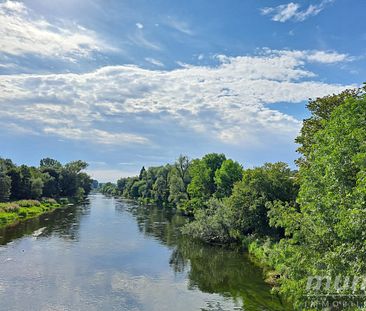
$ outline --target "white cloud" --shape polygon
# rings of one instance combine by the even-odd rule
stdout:
[[[322,0],[319,4],[315,5],[311,4],[306,8],[308,9],[300,10],[300,4],[292,2],[274,7],[266,7],[261,9],[262,15],[270,15],[273,21],[281,22],[285,22],[291,20],[301,22],[312,16],[318,15],[326,6],[328,4],[335,0]]]
[[[194,35],[194,33],[190,26],[187,22],[180,20],[174,17],[169,16],[164,20],[164,24],[180,32],[190,36]]]
[[[43,131],[47,134],[53,134],[66,139],[88,141],[93,143],[110,145],[114,145],[135,144],[146,144],[149,142],[147,138],[141,136],[128,133],[115,133],[109,132],[102,130],[86,128],[87,129],[74,128],[52,127],[46,127]]]
[[[316,74],[305,67],[310,62],[330,63],[345,60],[347,56],[333,52],[305,51],[282,51],[265,49],[260,55],[229,57],[223,55],[217,56],[219,63],[216,67],[196,66],[189,65],[173,70],[149,70],[134,66],[107,66],[90,73],[78,74],[25,75],[0,76],[0,122],[18,124],[23,128],[30,128],[40,134],[56,135],[62,138],[110,145],[151,144],[161,143],[162,136],[173,137],[177,127],[200,135],[218,139],[225,143],[244,144],[248,146],[262,144],[276,140],[291,141],[298,132],[301,122],[293,117],[266,105],[283,102],[298,103],[319,96],[340,91],[349,86],[329,84],[315,80]]]
[[[275,55],[292,58],[298,61],[314,62],[319,63],[328,64],[342,62],[348,62],[354,59],[347,54],[339,53],[335,51],[329,51],[307,50],[277,50],[263,49],[263,53],[270,55]]]
[[[160,67],[164,67],[164,64],[160,61],[156,59],[147,57],[148,58],[145,58],[146,61],[156,66]]]
[[[144,28],[144,25],[143,24],[138,22],[138,23],[135,24],[137,28],[142,29]]]
[[[307,57],[309,61],[324,63],[333,63],[346,61],[350,59],[347,54],[342,54],[335,52],[334,52],[314,51],[316,52],[310,53]]]
[[[14,1],[7,1],[0,4],[0,53],[5,53],[16,56],[21,56],[27,54],[33,54],[45,57],[56,57],[71,60],[75,60],[76,58],[89,56],[92,52],[96,52],[104,50],[115,50],[105,43],[92,31],[84,28],[79,25],[58,25],[52,24],[41,16],[37,16],[22,3]]]
[[[129,41],[138,46],[149,49],[158,51],[162,50],[162,48],[160,44],[148,38],[147,37],[141,30],[142,29],[137,29],[135,33],[128,36]]]

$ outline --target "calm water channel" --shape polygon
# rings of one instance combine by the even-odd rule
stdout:
[[[250,263],[245,254],[220,248],[203,245],[179,234],[179,227],[187,220],[183,217],[162,209],[138,206],[132,203],[97,194],[90,195],[87,202],[79,206],[57,210],[52,214],[30,220],[15,227],[0,231],[0,311],[34,311],[153,310],[161,311],[218,310],[285,310],[278,298],[270,294],[270,288],[263,282],[261,271]]]

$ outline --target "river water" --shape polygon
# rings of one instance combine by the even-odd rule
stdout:
[[[78,206],[57,210],[51,214],[30,220],[17,226],[0,231],[0,311],[69,311],[154,310],[158,311],[221,310],[285,310],[278,297],[270,294],[270,288],[262,281],[262,272],[249,261],[244,253],[205,245],[179,234],[179,228],[188,220],[170,211],[153,207],[142,207],[130,202],[95,194],[89,196],[86,202]]]

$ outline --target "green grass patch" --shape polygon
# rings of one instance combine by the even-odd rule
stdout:
[[[36,200],[23,200],[11,202],[4,203],[0,203],[0,228],[16,223],[19,221],[38,216],[42,214],[50,211],[60,207],[61,205],[56,200],[52,199],[44,199],[40,201]]]

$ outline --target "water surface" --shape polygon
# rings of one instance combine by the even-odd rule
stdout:
[[[0,231],[0,310],[9,311],[69,311],[150,310],[162,311],[197,310],[284,310],[279,298],[270,294],[270,288],[263,282],[261,271],[250,263],[243,253],[201,244],[179,234],[179,228],[187,219],[170,211],[151,207],[142,207],[132,203],[97,194],[90,195],[87,202],[79,206],[56,210],[54,213],[30,220],[15,227]]]

